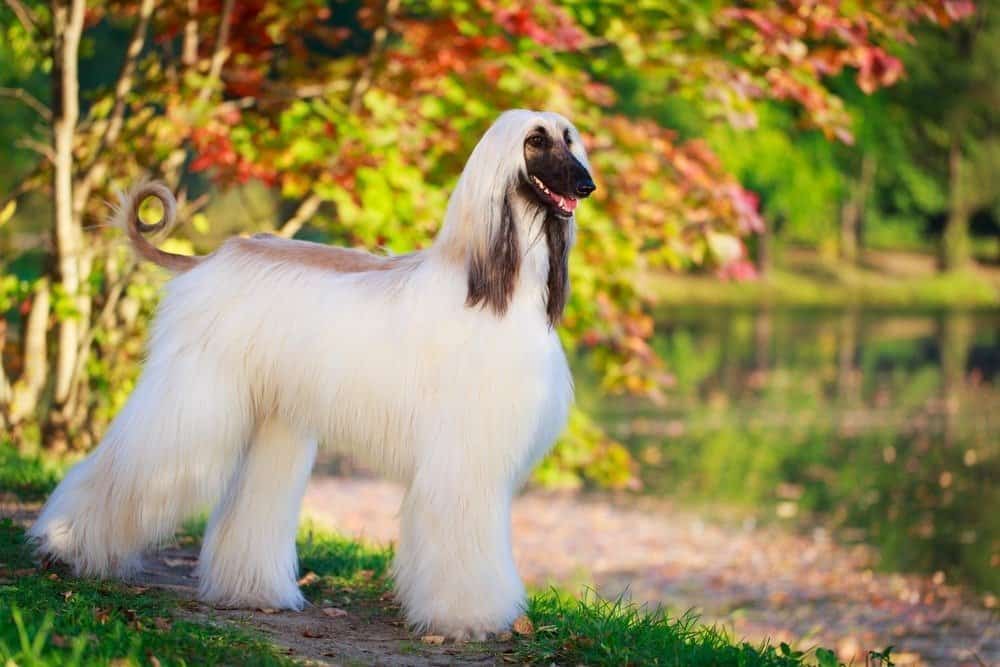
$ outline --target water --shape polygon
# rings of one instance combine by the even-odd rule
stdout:
[[[583,370],[577,372],[578,400],[636,454],[645,492],[697,505],[703,509],[786,523],[797,529],[825,528],[841,540],[875,546],[882,569],[926,572],[991,593],[1000,587],[1000,312],[922,312],[701,309],[665,311],[659,315],[655,343],[674,379],[662,402],[601,395]]]

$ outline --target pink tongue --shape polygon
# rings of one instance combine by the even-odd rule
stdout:
[[[578,204],[578,200],[574,198],[562,198],[562,204],[565,209],[571,212],[574,211]]]

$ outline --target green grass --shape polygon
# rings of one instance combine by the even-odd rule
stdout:
[[[218,625],[182,619],[178,614],[184,602],[166,592],[129,586],[122,583],[70,578],[63,572],[44,572],[35,568],[24,540],[24,530],[9,520],[0,521],[0,620],[0,662],[24,666],[67,665],[154,664],[153,657],[161,664],[181,665],[228,664],[251,665],[293,665],[282,650],[247,632],[228,625]]]
[[[611,601],[589,593],[578,599],[555,590],[532,595],[527,612],[535,627],[534,635],[518,642],[515,655],[522,662],[541,664],[700,666],[733,666],[790,667],[815,663],[823,667],[834,667],[838,664],[834,653],[826,649],[816,649],[811,656],[791,649],[786,643],[777,647],[734,641],[723,629],[699,624],[697,617],[690,614],[673,619],[662,609],[648,609],[619,599]]]
[[[881,307],[937,308],[946,307],[988,307],[1000,305],[1000,270],[982,266],[959,272],[941,274],[934,270],[933,261],[927,257],[909,253],[871,253],[867,265],[847,266],[821,258],[817,253],[798,249],[765,276],[757,280],[744,282],[725,282],[712,275],[677,274],[662,272],[648,272],[635,278],[658,303],[665,305],[714,305],[737,306],[768,305],[823,307],[858,305]]]
[[[23,500],[36,500],[44,498],[57,484],[63,472],[63,467],[59,464],[37,456],[27,456],[20,453],[10,442],[0,442],[0,492],[9,492]]]

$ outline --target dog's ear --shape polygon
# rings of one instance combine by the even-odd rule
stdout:
[[[551,327],[557,326],[562,316],[569,294],[569,275],[568,264],[570,250],[573,244],[575,232],[575,226],[572,220],[567,221],[559,219],[550,214],[545,218],[544,229],[548,252],[548,263],[546,309],[548,320]]]
[[[518,235],[508,190],[504,195],[498,212],[493,212],[493,219],[487,221],[489,231],[484,246],[472,248],[468,262],[468,288],[466,306],[481,305],[491,309],[500,317],[506,313],[515,289],[521,261]]]

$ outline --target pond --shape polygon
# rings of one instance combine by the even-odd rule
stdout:
[[[705,308],[668,310],[659,313],[655,344],[673,378],[662,402],[600,395],[582,368],[577,374],[578,401],[635,453],[644,491],[698,507],[700,511],[752,520],[786,522],[794,528],[827,530],[843,541],[874,545],[884,570],[923,571],[991,593],[1000,587],[1000,311],[948,312],[905,312],[857,310],[739,310]]]

